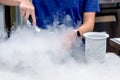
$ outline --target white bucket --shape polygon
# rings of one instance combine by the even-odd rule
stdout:
[[[85,58],[88,63],[103,63],[105,61],[106,47],[106,39],[110,36],[106,33],[102,32],[89,32],[84,34],[85,40]]]

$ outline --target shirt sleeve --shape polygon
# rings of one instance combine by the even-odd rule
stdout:
[[[84,0],[84,3],[83,12],[99,12],[100,10],[99,5],[99,1],[97,0]]]

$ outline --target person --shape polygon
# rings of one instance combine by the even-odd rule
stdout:
[[[69,15],[72,21],[70,21],[70,23],[67,24],[72,24],[72,25],[75,30],[73,31],[68,32],[65,36],[64,39],[66,36],[65,43],[70,44],[75,41],[76,37],[79,36],[83,36],[84,33],[88,32],[93,31],[95,20],[95,16],[96,12],[100,11],[99,8],[99,1],[97,0],[32,0],[32,4],[30,1],[31,0],[21,0],[22,4],[20,6],[22,15],[27,19],[29,18],[29,15],[32,15],[33,20],[33,24],[35,24],[39,26],[41,28],[46,29],[48,28],[47,25],[52,25],[54,21],[54,20],[57,16],[58,19],[57,20],[61,23],[59,24],[64,23],[66,15]]]
[[[27,20],[31,14],[33,20],[33,24],[38,26],[43,29],[47,29],[48,28],[47,25],[52,25],[54,21],[55,18],[59,18],[57,19],[60,23],[60,24],[64,23],[71,24],[72,24],[72,25],[75,30],[67,32],[67,33],[64,38],[67,38],[64,41],[69,44],[73,43],[76,39],[77,37],[82,36],[83,36],[84,33],[88,32],[93,31],[95,19],[95,15],[99,10],[99,1],[97,0],[32,0],[32,4],[30,0],[18,0],[21,2],[20,7],[21,13],[25,18]],[[71,20],[70,22],[65,22],[66,15],[70,15],[68,16],[72,19]],[[69,25],[68,26],[69,28]]]
[[[80,32],[82,36],[85,32],[91,31],[93,30],[95,17],[95,12],[99,11],[99,5],[98,0],[32,0],[33,4],[29,1],[31,0],[21,0],[22,4],[20,5],[21,7],[21,12],[23,16],[27,19],[28,19],[29,15],[32,15],[33,21],[35,25],[37,19],[37,25],[41,27],[42,28],[46,28],[47,23],[48,24],[51,24],[53,21],[54,16],[57,14],[59,14],[59,16],[63,18],[65,14],[66,15],[69,14],[73,21],[73,24],[77,24],[77,21],[81,22],[83,24],[79,26],[78,29]],[[35,12],[36,17],[35,19],[34,14]]]

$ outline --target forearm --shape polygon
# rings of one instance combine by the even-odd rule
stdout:
[[[21,2],[31,2],[31,0],[18,0]]]
[[[20,5],[20,1],[18,0],[0,0],[0,4],[1,3],[5,5],[12,6],[19,6]]]
[[[77,29],[79,30],[81,35],[85,34],[84,33],[93,31],[94,27],[95,19],[95,12],[86,12],[85,14],[84,12],[83,19],[83,24]]]

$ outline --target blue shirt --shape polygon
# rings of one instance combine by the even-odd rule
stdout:
[[[72,19],[70,20],[68,20],[68,25],[69,23],[72,24],[74,26],[76,26],[78,22],[81,22],[81,24],[83,19],[82,17],[84,12],[95,12],[99,11],[99,5],[98,0],[32,0],[33,4],[35,8],[36,19],[37,23],[38,26],[45,29],[46,27],[47,29],[47,25],[52,25],[55,20],[58,20],[59,22],[59,24],[66,23],[67,25],[66,19],[65,21],[66,15],[70,15],[68,16]]]

